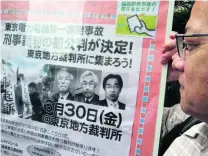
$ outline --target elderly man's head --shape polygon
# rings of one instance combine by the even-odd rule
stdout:
[[[57,75],[58,87],[60,92],[63,93],[69,92],[69,90],[72,84],[74,78],[72,74],[65,68],[61,68],[58,73]]]
[[[82,91],[83,95],[87,98],[91,98],[94,95],[95,89],[98,83],[98,78],[93,72],[89,71],[84,71],[86,72],[83,72],[80,78],[80,82],[82,86]]]
[[[179,81],[181,85],[180,94],[181,92],[181,102],[180,102],[182,110],[188,114],[190,114],[208,123],[208,35],[203,37],[185,37],[184,42],[188,44],[184,50],[185,54],[184,59],[184,67],[180,75]],[[186,27],[186,34],[199,34],[208,33],[208,17],[207,19],[208,11],[208,1],[196,1],[193,7],[191,15]]]

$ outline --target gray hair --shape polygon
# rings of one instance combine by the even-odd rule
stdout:
[[[90,71],[86,71],[82,73],[80,77],[80,83],[82,84],[84,80],[85,77],[88,76],[92,76],[93,78],[94,83],[97,85],[98,83],[98,77],[92,72]]]
[[[69,73],[70,80],[73,81],[74,79],[74,77],[72,73],[67,70],[67,68],[62,68],[58,71],[57,76],[57,80],[58,80],[60,73],[61,72],[65,72]]]

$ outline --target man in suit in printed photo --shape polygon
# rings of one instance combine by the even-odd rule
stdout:
[[[99,104],[100,106],[111,107],[118,109],[125,110],[126,104],[123,103],[118,100],[120,94],[123,87],[123,81],[120,75],[114,74],[110,74],[106,76],[103,81],[103,88],[105,92],[105,99],[100,101]]]
[[[93,72],[89,71],[86,71],[82,73],[80,77],[80,83],[82,87],[82,92],[78,94],[75,95],[75,101],[76,101],[89,104],[99,105],[99,97],[96,93],[95,95],[95,90],[97,86],[98,82],[98,78]]]
[[[55,94],[52,96],[52,100],[55,102],[58,102],[59,99],[64,100],[69,100],[73,101],[74,99],[73,95],[70,93],[70,89],[72,85],[73,79],[74,81],[74,76],[69,72],[67,68],[61,68],[58,72],[56,77],[57,79],[59,92]]]

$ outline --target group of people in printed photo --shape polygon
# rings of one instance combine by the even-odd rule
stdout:
[[[70,71],[70,68],[57,66],[51,75],[53,75],[53,80],[48,76],[42,78],[41,82],[28,82],[28,92],[31,105],[32,109],[32,115],[28,118],[37,121],[42,122],[42,117],[44,113],[44,102],[49,99],[55,103],[60,101],[58,100],[74,101],[86,104],[99,106],[108,107],[115,109],[125,110],[126,106],[124,103],[119,100],[120,93],[122,92],[123,86],[123,80],[121,75],[119,74],[110,73],[106,75],[104,75],[101,83],[101,72],[94,72],[95,70],[82,69],[79,75],[77,76]],[[24,80],[25,75],[21,73],[17,77],[17,83],[14,88],[15,98],[16,111],[18,112],[18,117],[25,118],[23,115],[24,109],[24,102],[22,92],[23,87],[20,82]],[[101,99],[100,92],[102,90],[104,94]]]
[[[84,71],[79,78],[81,86],[81,93],[77,94],[76,93],[74,97],[70,92],[70,88],[74,79],[74,77],[67,68],[61,68],[58,72],[56,77],[58,84],[58,92],[52,96],[52,100],[57,103],[58,99],[75,101],[88,104],[98,105],[107,107],[111,107],[119,109],[125,110],[126,105],[123,103],[119,101],[119,96],[122,90],[123,86],[123,81],[121,76],[117,74],[110,74],[105,77],[102,83],[102,87],[105,93],[105,99],[100,99],[98,95],[94,92],[99,82],[99,80],[96,74],[89,70]]]

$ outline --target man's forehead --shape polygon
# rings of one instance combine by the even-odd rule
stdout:
[[[69,73],[65,71],[61,71],[59,74],[60,76],[64,75],[65,76],[69,76],[70,74]]]
[[[93,75],[89,74],[91,75],[87,75],[82,78],[85,79],[90,79],[88,78],[92,79],[93,77]]]
[[[116,84],[118,83],[118,80],[115,78],[111,78],[107,80],[107,84],[109,83],[113,83],[112,82]]]
[[[89,77],[84,77],[83,80],[83,82],[94,82],[94,80],[92,76],[87,76]]]
[[[208,11],[208,1],[196,1],[192,9],[191,15],[186,27],[186,32],[189,33],[203,33],[208,32],[208,17],[207,19]]]

